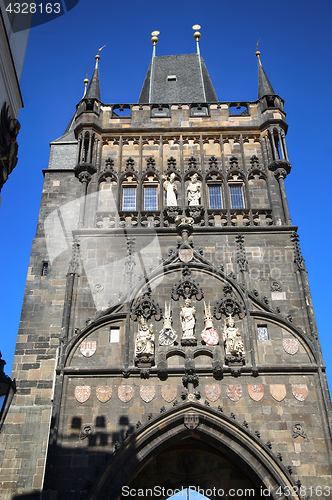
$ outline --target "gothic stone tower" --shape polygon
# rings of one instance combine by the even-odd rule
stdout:
[[[114,500],[142,490],[140,497],[152,498],[147,488],[160,487],[152,496],[168,497],[176,488],[194,486],[216,498],[250,496],[257,499],[268,495],[275,500],[326,497],[331,496],[331,407],[306,273],[295,225],[290,220],[284,182],[291,169],[284,138],[287,131],[283,100],[275,93],[261,65],[258,51],[259,79],[258,99],[251,102],[219,102],[200,52],[196,54],[153,57],[137,104],[103,104],[100,96],[97,55],[93,77],[64,135],[52,143],[36,235],[33,244],[13,370],[19,388],[1,435],[2,459],[1,465],[2,499],[39,498],[42,490],[42,500]]]

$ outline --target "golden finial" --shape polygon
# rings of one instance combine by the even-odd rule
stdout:
[[[158,35],[161,33],[158,31],[154,31],[150,34],[152,35],[151,41],[154,47],[158,42]]]
[[[198,42],[201,36],[201,34],[198,30],[202,29],[201,28],[201,26],[197,24],[196,24],[192,26],[192,29],[196,31],[195,32],[194,35],[193,35],[196,41],[197,42]]]
[[[260,51],[257,50],[258,45],[260,40],[260,38],[259,38],[256,44],[256,50],[255,55],[258,56],[260,55]]]
[[[88,75],[88,69],[86,65],[86,76],[84,80],[84,93],[83,98],[85,97],[87,89],[87,86],[89,82]]]

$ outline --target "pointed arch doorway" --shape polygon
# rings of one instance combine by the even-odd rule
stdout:
[[[113,500],[139,498],[146,500],[155,499],[165,500],[173,494],[173,489],[180,490],[189,486],[208,497],[218,499],[269,498],[275,500],[285,500],[284,491],[292,491],[291,500],[301,500],[297,494],[298,489],[284,466],[276,457],[271,450],[249,431],[234,419],[213,409],[194,402],[187,402],[178,407],[171,408],[149,421],[127,440],[112,458],[92,489],[89,500]]]

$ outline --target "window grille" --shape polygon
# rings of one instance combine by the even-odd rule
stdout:
[[[221,186],[209,186],[209,205],[210,209],[222,209],[222,199]]]
[[[257,325],[258,340],[262,341],[266,341],[269,340],[269,336],[268,332],[267,325],[259,325],[258,327]]]
[[[144,210],[157,210],[157,187],[145,187],[144,190]]]
[[[123,190],[123,210],[125,211],[136,210],[136,187],[124,187]]]
[[[243,195],[242,186],[230,186],[230,188],[231,208],[235,209],[239,209],[244,208],[244,200]]]

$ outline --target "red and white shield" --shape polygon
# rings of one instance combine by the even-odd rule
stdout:
[[[303,401],[307,398],[308,394],[308,388],[306,384],[292,384],[292,392],[295,398],[300,401],[302,402]]]
[[[96,388],[96,396],[99,401],[103,403],[107,402],[111,397],[112,395],[112,387],[108,386],[100,386]]]
[[[293,338],[284,338],[282,342],[283,343],[283,347],[286,352],[291,355],[293,355],[297,353],[299,349],[299,342],[297,339]]]
[[[97,342],[95,341],[82,341],[80,345],[80,350],[83,356],[87,357],[91,357],[96,351],[97,346]]]
[[[151,402],[155,396],[155,386],[140,386],[140,396],[143,401],[147,403]]]
[[[177,395],[177,387],[172,385],[166,385],[161,387],[161,393],[162,397],[166,402],[170,403],[175,400],[175,399]]]
[[[209,345],[217,345],[219,342],[219,336],[215,329],[211,328],[207,329],[202,333],[202,339]]]
[[[226,393],[229,399],[235,402],[239,401],[239,400],[242,396],[242,386],[240,385],[228,385],[226,389]]]
[[[129,402],[132,398],[134,393],[133,387],[132,387],[128,385],[122,385],[118,387],[118,396],[121,401],[125,403]]]
[[[221,394],[220,386],[218,385],[205,385],[205,395],[208,400],[212,402],[213,402],[217,401]]]
[[[82,403],[86,402],[89,398],[91,394],[91,387],[89,386],[76,386],[75,389],[75,397],[78,402]]]
[[[275,400],[279,402],[283,400],[286,396],[286,388],[284,384],[272,384],[274,385],[270,385],[270,391],[271,395]]]
[[[264,388],[262,384],[249,384],[248,387],[248,392],[250,397],[255,401],[259,401],[263,398],[264,394]]]

